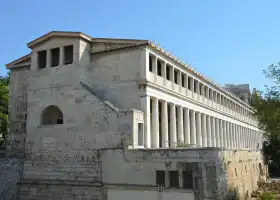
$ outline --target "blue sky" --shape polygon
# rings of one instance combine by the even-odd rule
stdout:
[[[176,0],[172,1],[166,0],[143,0],[139,1],[125,0],[104,0],[100,1],[94,0],[56,0],[40,1],[36,0],[20,1],[11,0],[1,2],[0,13],[1,36],[0,41],[0,76],[6,73],[5,64],[29,52],[26,43],[52,30],[81,31],[93,37],[105,37],[128,38],[147,39],[152,40],[171,52],[199,71],[220,84],[231,83],[235,84],[242,83],[249,83],[251,88],[263,89],[263,85],[268,83],[262,72],[267,66],[280,60],[280,30],[279,26],[280,12],[280,1],[240,0],[229,1],[221,0]]]

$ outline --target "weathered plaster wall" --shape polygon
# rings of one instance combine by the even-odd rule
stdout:
[[[27,106],[28,82],[29,72],[30,66],[27,66],[11,70],[11,73],[9,87],[9,103],[8,107],[9,111],[8,134],[8,148],[11,152],[20,154],[23,153],[26,134],[26,128]]]
[[[21,187],[20,196],[20,200],[26,200],[24,199],[33,200],[66,200],[101,200],[102,198],[102,189],[99,187],[89,186],[85,186],[81,185],[79,186],[67,185],[66,183],[62,184],[49,184],[39,185],[35,183],[36,184],[29,184],[28,186],[24,185]]]
[[[150,200],[171,200],[169,199],[176,200],[194,200],[195,198],[192,192],[190,193],[179,191],[162,190],[164,191],[151,190],[131,189],[127,189],[122,188],[124,189],[108,189],[108,200],[119,200],[130,199],[141,200],[145,199]]]
[[[118,107],[122,109],[127,108],[132,108],[141,110],[140,93],[137,85],[137,81],[139,81],[141,72],[145,68],[141,67],[143,58],[141,53],[145,51],[141,48],[137,49],[130,48],[126,50],[106,52],[107,53],[99,53],[92,56],[92,63],[85,69],[88,71],[87,76],[86,82],[91,83],[91,87],[98,89],[103,94],[104,98],[108,100],[113,102]]]
[[[224,151],[223,154],[223,158],[225,166],[227,170],[228,181],[228,185],[231,186],[238,188],[238,192],[239,191],[241,196],[244,197],[248,194],[249,195],[255,190],[258,188],[258,182],[260,175],[261,172],[259,166],[260,164],[263,168],[263,160],[262,155],[260,151],[255,151],[242,150],[238,151]]]

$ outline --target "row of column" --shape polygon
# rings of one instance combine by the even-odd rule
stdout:
[[[164,101],[147,96],[142,98],[142,104],[146,110],[145,115],[144,146],[148,148],[161,148],[175,147],[179,145],[191,145],[199,147],[215,147],[238,148],[250,148],[254,149],[257,148],[261,138],[261,133],[257,131],[223,120],[217,118],[203,113]]]
[[[169,80],[173,83],[177,84],[188,89],[189,88],[193,98],[195,93],[197,93],[197,100],[199,101],[201,96],[203,103],[206,99],[212,101],[215,103],[217,103],[216,108],[228,113],[239,117],[249,122],[253,122],[255,121],[254,117],[250,114],[248,109],[231,100],[219,92],[215,90],[210,88],[204,84],[194,77],[187,74],[181,71],[170,65],[167,70],[167,65],[164,61],[158,60],[156,56],[150,54],[149,58],[152,61],[149,64],[150,71],[157,75],[167,79],[167,74],[169,74]],[[160,67],[160,73],[158,73],[159,69]],[[174,82],[176,78],[176,83]],[[188,93],[188,90],[185,91]]]
[[[58,65],[64,65],[64,47],[59,47],[59,61]],[[51,49],[48,49],[46,50],[47,54],[46,63],[46,67],[51,67],[52,63],[51,53]]]

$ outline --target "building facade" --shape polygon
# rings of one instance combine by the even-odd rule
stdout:
[[[237,85],[231,84],[226,84],[225,87],[228,91],[234,94],[241,99],[247,102],[249,102],[251,96],[251,92],[250,89],[249,84],[241,84]],[[253,93],[255,89],[256,88],[253,88]]]
[[[20,199],[104,199],[112,200],[138,198],[157,199],[221,199],[225,197],[229,186],[235,186],[242,197],[249,196],[252,191],[257,188],[257,181],[260,176],[265,174],[260,150],[263,138],[262,132],[257,128],[257,122],[252,115],[252,110],[247,103],[210,80],[159,47],[146,40],[93,38],[85,34],[77,32],[51,32],[28,43],[31,53],[8,64],[7,68],[11,70],[9,106],[9,151],[25,157],[19,189]]]

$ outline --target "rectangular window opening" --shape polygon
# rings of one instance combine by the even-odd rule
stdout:
[[[68,45],[70,46],[65,46],[64,49],[64,63],[65,65],[70,64],[74,63],[73,62],[73,55],[74,57],[73,53],[74,55],[73,49],[73,45]]]
[[[185,87],[185,74],[181,73],[181,79],[182,87]]]
[[[170,185],[170,187],[177,188],[179,188],[179,175],[178,171],[169,171]]]
[[[59,55],[60,57],[59,53],[60,49],[58,48],[54,48],[56,49],[51,49],[51,66],[54,67],[58,66],[59,64]]]
[[[188,77],[188,89],[191,90],[191,79],[192,78]]]
[[[160,61],[158,59],[157,61],[157,75],[162,76],[162,65]]]
[[[38,54],[38,68],[41,69],[45,68],[47,63],[47,51],[45,50],[43,51],[39,51]]]
[[[188,171],[183,171],[183,188],[188,189],[193,189],[193,180],[192,171],[190,170]]]
[[[165,187],[165,171],[156,171],[156,184],[157,186],[161,186]]]
[[[177,84],[178,84],[178,71],[176,70],[174,70],[174,83]]]
[[[203,86],[200,82],[199,86],[200,90],[199,88],[199,94],[202,95],[203,87]]]
[[[195,79],[194,81],[194,92],[197,93],[197,85],[198,83]]]
[[[151,55],[149,55],[149,71],[152,72],[153,72],[153,59]]]
[[[144,144],[144,127],[143,123],[138,123],[138,144],[139,146],[143,146]]]
[[[167,80],[170,80],[170,76],[171,68],[169,65],[166,65],[166,76]]]

